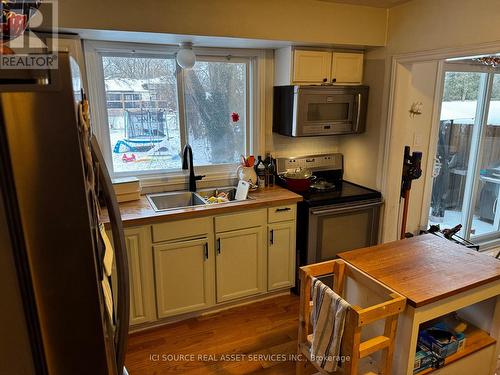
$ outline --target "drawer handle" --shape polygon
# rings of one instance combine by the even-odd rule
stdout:
[[[270,244],[273,245],[274,243],[274,230],[271,230],[270,233]]]
[[[204,248],[205,255],[205,259],[208,260],[209,256],[209,250],[208,243],[209,242],[205,243]]]
[[[221,254],[221,241],[219,237],[217,240],[217,253],[220,254]]]
[[[285,207],[287,208],[280,208],[276,209],[275,213],[276,212],[286,212],[291,210],[291,208],[289,207]]]

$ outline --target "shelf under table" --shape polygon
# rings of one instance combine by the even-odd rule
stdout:
[[[496,343],[496,340],[492,337],[485,331],[478,328],[474,326],[469,323],[466,331],[465,332],[466,337],[466,341],[464,349],[456,353],[445,358],[445,362],[444,367],[459,360],[468,356],[476,352]],[[416,373],[414,374],[423,375],[428,374],[433,372],[438,369],[429,368]]]

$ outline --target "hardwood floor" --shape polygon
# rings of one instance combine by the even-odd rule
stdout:
[[[298,310],[299,298],[294,295],[287,295],[236,308],[211,315],[188,320],[143,332],[132,334],[129,339],[126,367],[131,375],[192,374],[294,374],[298,323]]]

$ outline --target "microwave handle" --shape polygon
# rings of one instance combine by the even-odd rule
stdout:
[[[355,132],[358,132],[359,130],[360,121],[361,111],[361,105],[362,97],[361,93],[358,93],[357,96],[357,114],[356,119]]]

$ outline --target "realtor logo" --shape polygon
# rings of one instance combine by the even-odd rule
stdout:
[[[1,0],[0,5],[0,69],[57,69],[57,37],[56,33],[58,16],[57,0]],[[45,32],[41,38],[34,30],[40,28],[51,31]]]

